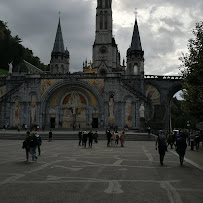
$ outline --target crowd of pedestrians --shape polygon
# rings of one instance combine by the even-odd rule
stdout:
[[[84,146],[85,149],[87,146],[87,140],[88,142],[88,147],[91,148],[92,148],[93,142],[94,141],[96,143],[98,143],[98,135],[97,130],[94,134],[91,129],[89,132],[80,130],[78,133],[78,137],[79,141],[78,145],[80,146]]]
[[[107,142],[107,147],[114,147],[112,146],[117,147],[119,144],[119,140],[120,142],[120,146],[123,147],[124,147],[124,141],[125,133],[123,130],[121,133],[117,132],[119,131],[115,129],[115,130],[111,132],[111,130],[109,129],[106,130]]]
[[[182,130],[175,130],[167,136],[164,135],[162,130],[160,130],[156,142],[155,147],[157,151],[157,148],[160,156],[160,164],[163,165],[163,163],[166,150],[167,152],[167,147],[170,146],[172,150],[174,145],[175,149],[179,156],[180,164],[183,165],[184,158],[187,147],[189,145],[191,150],[193,151],[195,146],[197,151],[199,148],[200,143],[202,140],[202,147],[203,145],[203,140],[201,136],[199,131],[193,131],[189,132],[186,130],[180,131]]]
[[[201,135],[196,131],[192,131],[189,133],[188,131],[174,130],[173,133],[168,134],[168,132],[165,136],[163,132],[164,131],[160,130],[155,145],[155,149],[158,150],[159,156],[160,164],[163,165],[165,153],[168,151],[168,145],[172,150],[174,146],[179,156],[180,163],[182,166],[184,159],[185,154],[188,144],[192,150],[194,150],[195,146],[198,151],[200,143],[202,139]],[[41,154],[41,148],[42,140],[38,132],[40,128],[36,128],[36,130],[33,134],[27,131],[25,141],[24,139],[22,148],[25,149],[26,155],[26,161],[29,161],[29,153],[31,156],[31,162],[35,162]],[[112,130],[108,129],[106,131],[107,143],[107,147],[115,147],[119,146],[124,147],[125,131],[120,132],[116,129]],[[98,134],[96,130],[94,134],[91,129],[89,132],[80,130],[78,133],[78,137],[79,141],[78,145],[87,148],[92,148],[93,142],[98,144]],[[48,141],[53,141],[53,134],[51,129],[48,134]],[[36,155],[38,151],[38,156]],[[203,141],[202,144],[203,146]]]

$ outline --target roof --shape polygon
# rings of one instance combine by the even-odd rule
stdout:
[[[64,51],[64,45],[62,33],[60,21],[60,17],[59,16],[59,20],[56,34],[55,41],[52,53],[64,53],[65,49]]]
[[[139,30],[138,26],[137,19],[135,19],[135,22],[133,34],[132,38],[131,45],[130,49],[133,51],[142,51],[141,41],[140,39]]]

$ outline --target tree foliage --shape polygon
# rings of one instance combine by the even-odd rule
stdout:
[[[18,36],[12,37],[11,32],[8,28],[6,23],[5,23],[2,21],[0,21],[0,68],[7,70],[8,70],[9,66],[7,65],[12,62],[13,66],[14,66],[25,60],[37,67],[43,70],[46,70],[46,65],[45,65],[42,63],[41,63],[39,58],[35,56],[33,56],[33,52],[27,48],[26,48],[20,43],[22,42],[20,38]]]
[[[192,119],[196,122],[203,121],[203,22],[199,22],[198,24],[197,22],[195,29],[193,29],[192,33],[194,34],[194,38],[190,39],[189,38],[188,49],[188,53],[183,55],[181,58],[182,62],[182,68],[181,66],[182,75],[184,80],[183,85],[183,99],[184,97],[183,107],[190,117],[190,119]]]
[[[179,129],[183,128],[181,129],[187,128],[187,124],[188,116],[184,111],[182,107],[182,103],[185,101],[181,100],[178,100],[175,96],[173,99],[172,97],[171,104],[171,119],[172,129]]]

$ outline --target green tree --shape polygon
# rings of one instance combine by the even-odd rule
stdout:
[[[173,99],[172,97],[171,104],[171,115],[172,129],[186,128],[187,126],[188,115],[186,114],[182,108],[182,103],[185,101],[181,100],[178,100],[175,96]]]
[[[184,100],[183,103],[184,110],[189,114],[190,120],[192,120],[195,122],[203,121],[203,22],[199,22],[198,24],[197,22],[195,29],[193,29],[192,33],[193,33],[195,37],[191,39],[189,39],[188,48],[188,52],[190,53],[185,54],[181,57],[182,63],[181,70],[184,81],[183,84],[183,92],[182,96]]]
[[[34,56],[33,57],[33,52],[27,48],[26,48],[20,43],[22,42],[20,38],[18,36],[12,37],[11,32],[8,28],[6,23],[5,23],[2,21],[0,21],[0,68],[2,68],[6,70],[8,70],[9,66],[7,65],[12,62],[14,66],[25,60],[37,67],[43,70],[46,70],[46,65],[43,64],[38,57]]]

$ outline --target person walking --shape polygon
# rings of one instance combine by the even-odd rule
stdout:
[[[38,155],[40,156],[41,155],[41,151],[40,147],[42,143],[42,141],[40,136],[37,132],[35,135],[37,140],[35,141],[37,141]]]
[[[168,147],[170,144],[171,148],[172,149],[173,149],[174,141],[174,137],[173,133],[169,133],[169,135],[167,139]]]
[[[107,134],[107,147],[110,147],[110,144],[112,135],[109,129],[106,134]]]
[[[183,164],[185,152],[187,147],[186,140],[181,133],[178,139],[177,137],[176,146],[176,151],[179,155],[180,162],[181,166]]]
[[[114,147],[117,147],[119,138],[119,134],[117,130],[114,132],[114,141],[115,139]]]
[[[121,134],[120,138],[121,146],[122,147],[124,147],[124,138],[125,134],[124,130]]]
[[[87,139],[87,135],[88,136],[86,131],[84,131],[83,134],[83,138],[84,148],[86,148]]]
[[[50,128],[49,135],[48,141],[54,140],[53,139],[53,134],[51,129]]]
[[[196,132],[195,137],[196,150],[200,149],[199,148],[200,140],[200,136],[198,132]]]
[[[158,149],[160,157],[160,164],[163,165],[163,164],[165,153],[167,150],[166,139],[164,135],[162,129],[161,131],[160,129],[159,134],[157,138],[155,146],[155,147],[157,151],[157,146],[158,144]]]
[[[193,151],[194,149],[194,145],[195,137],[194,132],[191,132],[190,139],[191,150]]]
[[[30,150],[30,153],[32,157],[32,161],[30,162],[32,162],[36,161],[38,157],[36,155],[36,151],[37,141],[36,137],[34,133],[32,133],[31,136],[29,136],[28,144],[29,143],[28,145]]]
[[[23,144],[22,148],[25,149],[26,153],[26,160],[24,161],[28,162],[29,160],[29,139],[30,133],[29,130],[26,134],[26,137],[24,141],[23,140]]]
[[[88,134],[89,140],[89,147],[92,148],[93,138],[93,134],[91,130],[90,131]]]
[[[78,133],[79,144],[77,145],[81,146],[82,138],[82,132],[81,129]]]
[[[98,143],[98,135],[97,130],[94,134],[94,142],[97,143]]]

